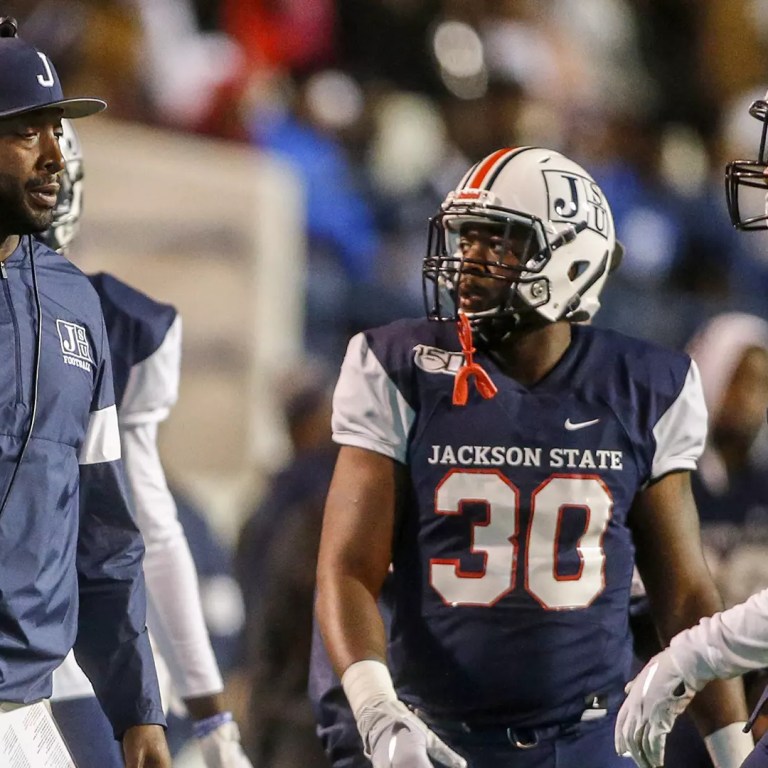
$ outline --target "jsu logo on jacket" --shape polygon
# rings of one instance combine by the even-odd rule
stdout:
[[[85,327],[78,324],[57,319],[56,323],[59,334],[63,356],[65,363],[79,367],[91,372],[93,364],[93,360]]]

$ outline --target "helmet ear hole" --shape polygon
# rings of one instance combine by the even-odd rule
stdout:
[[[588,261],[581,260],[579,261],[573,262],[568,272],[568,278],[573,282],[579,277],[588,269],[590,265]]]

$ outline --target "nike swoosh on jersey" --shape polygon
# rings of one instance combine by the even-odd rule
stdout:
[[[575,423],[570,421],[570,418],[566,419],[564,426],[566,430],[572,431],[577,430],[597,424],[600,420],[599,418],[583,422],[579,422]]]

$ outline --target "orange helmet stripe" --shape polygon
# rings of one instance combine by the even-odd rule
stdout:
[[[479,188],[483,183],[493,167],[509,153],[517,151],[512,148],[503,148],[489,155],[485,160],[481,162],[479,166],[465,184],[465,188]]]

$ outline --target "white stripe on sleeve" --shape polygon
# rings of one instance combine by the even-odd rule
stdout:
[[[653,430],[656,446],[650,478],[656,479],[673,470],[695,470],[700,456],[705,446],[707,430],[707,412],[698,367],[692,360],[683,386],[677,398],[659,420]]]
[[[405,463],[406,459],[408,434],[415,418],[415,413],[369,348],[365,336],[361,332],[350,340],[334,395],[332,424],[334,441],[340,444],[365,448]]]
[[[116,407],[113,405],[100,410],[91,412],[87,432],[80,451],[79,461],[80,465],[94,464],[118,460],[121,456],[121,450]]]

